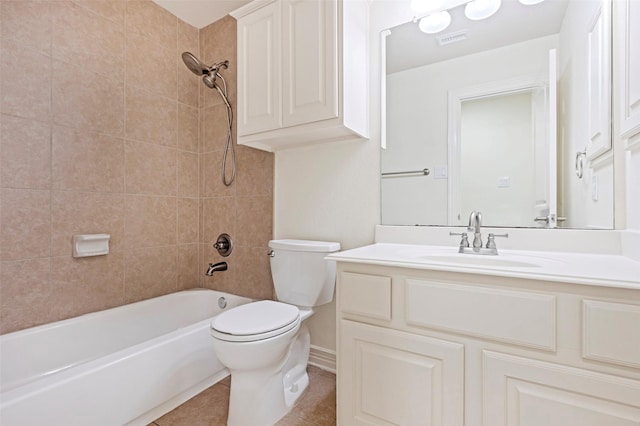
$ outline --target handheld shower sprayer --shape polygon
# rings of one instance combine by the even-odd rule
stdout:
[[[182,52],[183,63],[195,74],[202,77],[203,83],[208,87],[217,91],[221,97],[226,107],[227,111],[228,121],[227,138],[224,152],[222,170],[222,180],[225,186],[230,186],[235,178],[236,171],[235,148],[232,139],[233,111],[228,99],[226,82],[219,71],[222,69],[228,69],[229,64],[228,60],[222,61],[209,66],[200,61],[196,56],[189,52]],[[226,168],[228,151],[231,150],[232,162],[231,178],[227,179]],[[222,89],[216,81],[218,77],[222,82]]]

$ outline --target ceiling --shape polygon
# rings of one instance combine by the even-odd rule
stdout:
[[[202,28],[222,18],[234,10],[250,2],[252,0],[153,0],[154,2],[170,12],[182,20],[197,28]]]
[[[514,0],[502,0],[502,6],[492,17],[478,21],[471,21],[464,16],[464,6],[451,9],[452,22],[448,28],[437,34],[426,34],[419,31],[417,23],[410,22],[391,29],[391,33],[387,38],[387,70],[388,74],[486,50],[494,49],[536,38],[559,33],[569,0],[548,0],[532,6],[525,6]],[[461,31],[466,31],[467,38],[462,41],[440,46],[437,41],[438,36],[454,34]]]

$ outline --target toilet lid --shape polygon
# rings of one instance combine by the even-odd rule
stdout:
[[[299,311],[297,307],[285,303],[267,300],[245,304],[233,308],[216,316],[213,320],[211,324],[212,329],[222,333],[239,336],[246,336],[266,333],[286,327],[296,322],[299,318]]]

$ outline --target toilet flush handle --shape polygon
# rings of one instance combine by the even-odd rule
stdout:
[[[273,249],[270,249],[267,254],[268,254],[269,257],[275,257],[275,253]]]

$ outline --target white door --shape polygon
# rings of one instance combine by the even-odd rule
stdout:
[[[282,128],[281,69],[281,2],[275,2],[265,6],[250,14],[239,19],[237,25],[238,49],[238,135],[245,135]]]
[[[338,424],[347,425],[458,426],[463,426],[464,398],[464,347],[460,344],[373,326],[346,320],[340,320],[340,341],[338,373],[339,386]]]
[[[557,209],[557,91],[557,50],[552,48],[549,52],[548,77],[548,83],[540,86],[544,88],[534,91],[534,127],[535,151],[534,155],[536,183],[535,191],[534,220],[540,227],[556,228],[558,224]]]
[[[483,350],[483,425],[491,426],[637,426],[640,422],[640,381],[590,371],[558,364],[550,363]]]
[[[337,117],[338,113],[337,80],[338,67],[337,30],[337,0],[288,0],[283,3],[283,126],[287,127]]]

